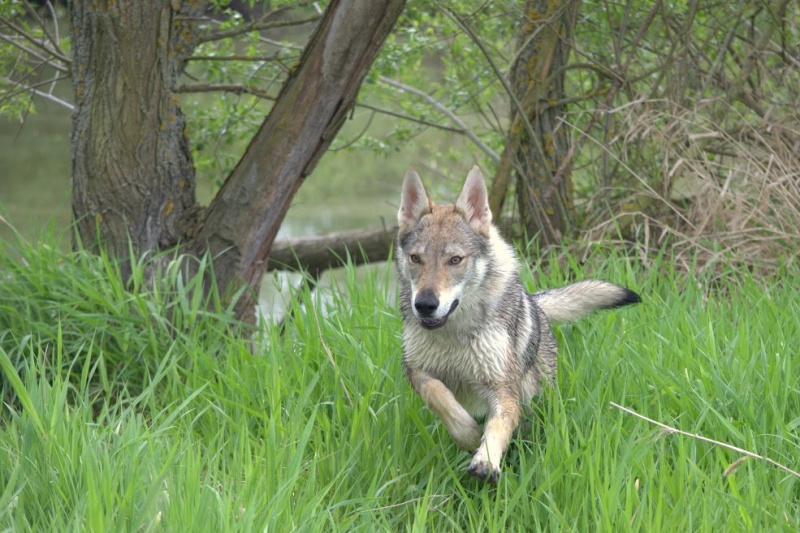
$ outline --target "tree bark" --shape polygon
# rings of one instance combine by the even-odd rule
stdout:
[[[339,267],[348,256],[355,265],[388,260],[397,232],[397,225],[387,228],[383,228],[337,232],[318,236],[298,238],[280,241],[275,241],[270,252],[267,266],[267,270],[292,270],[301,269],[308,272],[315,278],[326,269]]]
[[[568,171],[556,177],[556,172],[569,150],[570,136],[562,121],[566,113],[566,105],[558,103],[564,101],[564,68],[567,64],[571,40],[579,2],[575,0],[546,1],[542,0],[528,0],[526,4],[526,18],[519,36],[518,53],[511,72],[511,82],[513,94],[512,119],[506,148],[501,160],[508,164],[501,165],[495,183],[507,188],[508,176],[516,167],[517,202],[523,225],[529,236],[537,235],[543,245],[557,244],[572,231],[573,208],[572,185]],[[494,197],[494,209],[502,205],[499,190]],[[516,164],[510,165],[512,158]]]
[[[208,208],[206,219],[198,235],[196,251],[208,249],[213,256],[216,280],[221,287],[236,288],[242,282],[250,287],[237,302],[237,314],[252,321],[258,289],[272,243],[294,195],[328,147],[353,107],[361,83],[404,7],[404,0],[333,0],[329,5],[315,33],[306,47],[297,69],[283,87],[270,113],[234,170]]]
[[[180,35],[188,23],[177,20],[169,0],[140,2],[125,0],[116,2],[74,1],[69,9],[72,28],[74,108],[72,134],[73,176],[72,181],[72,207],[78,233],[89,249],[102,244],[114,258],[128,258],[131,250],[137,255],[174,246],[181,233],[181,219],[196,207],[194,170],[190,148],[185,133],[185,122],[173,93],[180,71],[181,51],[186,49]],[[198,2],[187,2],[188,9]]]
[[[184,58],[190,53],[197,31],[191,26],[206,2],[195,0],[176,2],[170,0],[97,2],[76,0],[71,7],[75,109],[73,117],[73,213],[81,240],[92,247],[103,246],[111,256],[122,260],[181,245],[183,252],[199,256],[209,251],[213,259],[217,287],[231,295],[244,283],[249,287],[235,307],[240,318],[253,321],[256,297],[272,243],[294,195],[328,147],[352,109],[362,81],[402,11],[406,0],[332,0],[295,70],[284,85],[272,109],[243,156],[207,210],[202,211],[196,203],[194,169],[184,121],[175,93]]]

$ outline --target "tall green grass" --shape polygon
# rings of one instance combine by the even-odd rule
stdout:
[[[559,377],[534,404],[531,424],[512,442],[498,487],[483,485],[465,474],[470,455],[461,452],[405,382],[399,365],[401,324],[388,290],[393,274],[389,268],[373,269],[358,279],[351,267],[329,299],[303,292],[292,303],[295,312],[283,331],[270,325],[252,333],[237,329],[227,311],[210,312],[175,266],[164,270],[161,283],[126,290],[112,262],[80,253],[65,254],[51,247],[4,246],[0,252],[0,357],[6,403],[0,419],[0,528],[18,531],[255,531],[399,531],[675,531],[800,530],[800,480],[760,460],[748,459],[725,479],[722,474],[740,455],[715,445],[664,431],[609,406],[613,401],[671,426],[757,452],[795,469],[800,463],[800,301],[796,266],[763,283],[748,275],[690,278],[670,270],[669,257],[653,258],[655,266],[645,269],[617,253],[582,264],[570,257],[564,269],[555,261],[523,274],[531,288],[564,284],[568,278],[597,277],[626,284],[643,294],[644,304],[556,328],[561,347]]]

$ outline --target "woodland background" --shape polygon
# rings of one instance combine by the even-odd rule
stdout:
[[[800,531],[800,414],[799,179],[800,18],[796,1],[699,2],[333,0],[329,2],[116,1],[55,3],[12,0],[0,3],[0,397],[0,528],[16,531],[288,531],[689,531]],[[522,282],[532,291],[590,277],[623,283],[644,296],[642,305],[558,327],[559,375],[533,403],[531,421],[513,440],[498,487],[483,486],[465,473],[470,455],[460,452],[405,381],[399,364],[401,328],[388,258],[402,174],[413,163],[436,199],[451,199],[476,161],[490,178],[495,217],[523,255]],[[260,285],[291,284],[282,313],[254,320]]]

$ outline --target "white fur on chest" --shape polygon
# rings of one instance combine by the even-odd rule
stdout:
[[[489,385],[505,374],[506,366],[509,362],[510,339],[505,328],[486,326],[471,332],[460,332],[454,328],[444,328],[440,330],[428,331],[415,325],[404,329],[404,340],[406,361],[411,367],[421,370],[444,383],[454,394],[467,411],[476,416],[482,416],[487,413],[492,389]]]
[[[456,377],[463,381],[492,382],[499,376],[503,375],[508,359],[509,339],[505,330],[498,328],[486,328],[480,334],[467,337],[449,335],[442,331],[426,331],[419,328],[408,328],[404,334],[407,360],[412,367],[422,369],[438,378]]]

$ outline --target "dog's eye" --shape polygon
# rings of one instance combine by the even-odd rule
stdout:
[[[462,257],[458,256],[454,256],[450,258],[449,263],[451,265],[456,265],[460,264],[463,259]]]
[[[410,257],[411,262],[416,263],[420,263],[421,259],[420,259],[419,255],[415,254],[411,254]]]

